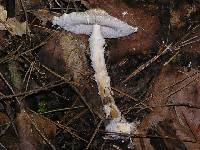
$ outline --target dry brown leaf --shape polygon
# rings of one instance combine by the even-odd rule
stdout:
[[[67,77],[71,77],[72,75],[73,80],[74,80],[78,82],[84,78],[84,73],[85,75],[88,67],[87,64],[87,60],[85,54],[87,46],[87,37],[81,36],[76,35],[68,32],[58,32],[53,38],[49,40],[47,44],[43,47],[39,54],[40,61],[52,69],[57,73],[65,75]]]
[[[10,126],[10,127],[9,126],[10,120],[6,114],[1,112],[0,113],[0,136],[1,134],[0,139],[0,143],[1,144],[6,148],[10,150],[19,150],[18,142],[17,142],[18,140],[16,138],[14,133],[13,132],[15,131],[12,131],[12,126]],[[2,148],[1,145],[0,145],[0,149]],[[7,126],[6,127],[6,124],[9,125]],[[3,134],[2,136],[2,132],[4,132]],[[8,127],[10,128],[7,128],[9,129],[6,128]]]
[[[174,148],[181,149],[187,148],[196,150],[200,148],[200,144],[198,143],[200,140],[200,109],[198,109],[200,106],[200,83],[199,81],[200,75],[197,70],[192,69],[190,70],[178,68],[165,67],[155,81],[155,85],[153,87],[150,92],[151,97],[148,99],[146,104],[153,107],[153,111],[142,121],[140,125],[139,130],[141,134],[146,135],[151,131],[151,134],[156,135],[163,136],[167,136],[176,139],[161,139],[157,140],[153,138],[147,139],[142,139],[143,143],[142,145],[140,140],[136,140],[136,144],[138,149],[145,149],[144,145],[147,147],[154,147],[159,145],[161,149],[165,148],[170,149]],[[197,107],[197,108],[192,108],[184,106],[178,106],[174,107],[165,105],[170,103],[171,104],[186,104]],[[160,142],[155,145],[154,144],[155,142]],[[192,142],[184,142],[186,141],[194,141]]]
[[[8,11],[4,10],[4,7],[0,5],[0,22],[2,22],[6,21],[7,16],[7,12]],[[1,23],[0,24],[0,30],[5,30],[5,26]]]
[[[30,30],[28,29],[27,28],[26,22],[21,23],[17,20],[15,19],[17,18],[8,18],[7,20],[7,12],[8,11],[4,10],[4,7],[0,5],[0,30],[8,30],[12,35],[16,35],[23,36],[21,35],[28,33],[26,32],[30,33]]]
[[[16,124],[18,130],[20,141],[20,146],[21,150],[25,150],[30,149],[30,150],[42,147],[40,146],[44,144],[44,139],[40,136],[42,135],[47,139],[50,137],[55,136],[56,132],[56,126],[53,124],[48,120],[39,116],[39,115],[30,112],[24,111],[26,110],[21,110],[21,113],[17,115]],[[37,130],[38,129],[40,131],[37,131]],[[39,132],[40,132],[40,134],[38,133]]]

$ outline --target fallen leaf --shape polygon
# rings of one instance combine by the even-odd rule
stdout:
[[[200,148],[200,144],[198,142],[200,139],[200,108],[200,84],[199,80],[200,76],[199,71],[194,69],[188,70],[183,68],[173,67],[167,67],[162,69],[160,75],[156,78],[155,83],[149,93],[146,104],[154,110],[148,115],[145,118],[141,123],[139,127],[139,132],[143,135],[151,135],[165,137],[169,137],[172,139],[157,139],[151,138],[142,140],[144,143],[142,146],[140,143],[141,140],[137,140],[136,141],[138,149],[143,149],[144,145],[148,147],[154,147],[156,150],[156,146],[160,145],[162,148],[167,147],[167,149],[175,148],[180,149],[194,149],[196,150]],[[153,142],[158,142],[155,146]],[[189,140],[191,142],[185,142]],[[171,106],[168,105],[171,104]]]
[[[21,150],[26,150],[28,149],[33,150],[37,148],[41,148],[41,144],[42,146],[44,143],[44,139],[40,136],[42,135],[47,139],[51,137],[55,136],[56,132],[56,126],[50,122],[50,121],[35,114],[30,112],[24,111],[26,110],[21,110],[21,111],[17,116],[16,121],[16,125],[18,130],[19,136],[20,146]]]
[[[39,54],[39,57],[40,61],[52,69],[56,72],[70,78],[72,77],[74,81],[79,81],[84,79],[84,74],[86,74],[88,67],[87,61],[85,53],[86,53],[87,45],[87,40],[88,40],[86,36],[80,36],[67,32],[60,31],[51,39],[47,42],[47,43],[41,50]]]
[[[171,11],[170,14],[170,20],[171,28],[174,28],[176,30],[180,28],[181,27],[183,27],[190,18],[192,15],[192,14],[196,13],[200,8],[196,5],[198,4],[192,3],[194,4],[187,2],[189,1],[183,1],[183,2],[179,4],[178,8]]]
[[[6,21],[7,16],[7,12],[8,11],[4,10],[4,7],[0,5],[0,21],[2,22]],[[4,25],[0,23],[0,30],[5,30],[5,26]]]
[[[17,35],[22,36],[23,34],[30,33],[30,29],[28,28],[27,27],[26,22],[21,23],[17,20],[15,19],[17,18],[8,18],[7,20],[7,12],[8,11],[4,10],[4,7],[0,5],[0,30],[7,30],[13,35]]]

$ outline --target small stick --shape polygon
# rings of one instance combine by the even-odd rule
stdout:
[[[70,133],[70,134],[78,139],[79,139],[87,143],[89,142],[85,139],[81,137],[73,132],[72,133],[72,129],[63,125],[59,123],[57,123],[49,119],[48,118],[41,115],[32,110],[27,108],[28,110],[29,111],[41,117],[42,118],[46,119],[47,120],[55,125],[61,129],[62,129],[66,132]]]
[[[163,51],[159,54],[155,56],[151,59],[145,63],[143,64],[129,75],[123,82],[122,80],[122,83],[126,83],[128,81],[133,77],[135,76],[150,65],[151,64],[156,61],[159,57],[165,54],[170,51],[171,51],[172,47],[171,48],[171,44],[167,46],[164,50],[165,51]]]
[[[96,128],[88,144],[86,148],[86,150],[88,150],[91,145],[92,142],[97,133],[98,132],[101,125],[103,121],[103,119],[101,119],[99,123],[98,123]]]
[[[19,97],[21,96],[25,96],[26,97],[40,92],[48,90],[55,87],[60,86],[67,83],[67,82],[64,81],[60,83],[56,83],[59,81],[53,83],[55,83],[55,84],[42,87],[29,91],[16,94],[3,96],[0,96],[0,100],[6,100]],[[58,80],[61,81],[63,80]]]
[[[56,150],[55,146],[48,140],[40,130],[37,125],[36,122],[31,118],[33,117],[30,117],[26,112],[26,115],[31,122],[31,123],[37,132],[42,138],[51,148],[52,150]]]

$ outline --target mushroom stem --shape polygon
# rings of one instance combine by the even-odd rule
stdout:
[[[110,119],[116,119],[121,120],[121,113],[117,106],[116,105],[114,100],[112,96],[112,92],[110,84],[110,78],[108,74],[105,62],[104,54],[104,50],[105,40],[102,35],[101,32],[101,26],[96,24],[94,24],[92,33],[89,39],[91,55],[92,65],[95,72],[95,74],[94,76],[98,86],[99,95],[100,95],[102,102],[104,106],[104,110],[105,112],[106,118],[110,117]]]
[[[125,133],[130,134],[132,130],[133,131],[136,132],[136,128],[135,123],[128,123],[123,116],[122,116],[120,111],[115,103],[114,99],[112,95],[113,92],[112,92],[110,84],[110,78],[108,74],[105,62],[104,54],[104,50],[105,40],[102,35],[101,32],[101,26],[96,24],[94,25],[93,26],[93,30],[89,40],[91,55],[92,65],[95,72],[94,76],[98,86],[99,95],[100,95],[103,105],[106,118],[110,120],[108,124],[106,126],[106,131],[110,132],[121,133]]]

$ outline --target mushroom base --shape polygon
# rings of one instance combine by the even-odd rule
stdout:
[[[118,121],[116,120],[111,120],[107,126],[106,127],[106,131],[111,133],[124,134],[128,134],[135,133],[133,134],[137,133],[137,124],[133,122],[134,123],[128,123],[125,119],[123,120]],[[113,137],[118,137],[116,138],[120,137],[115,134],[110,135]]]

